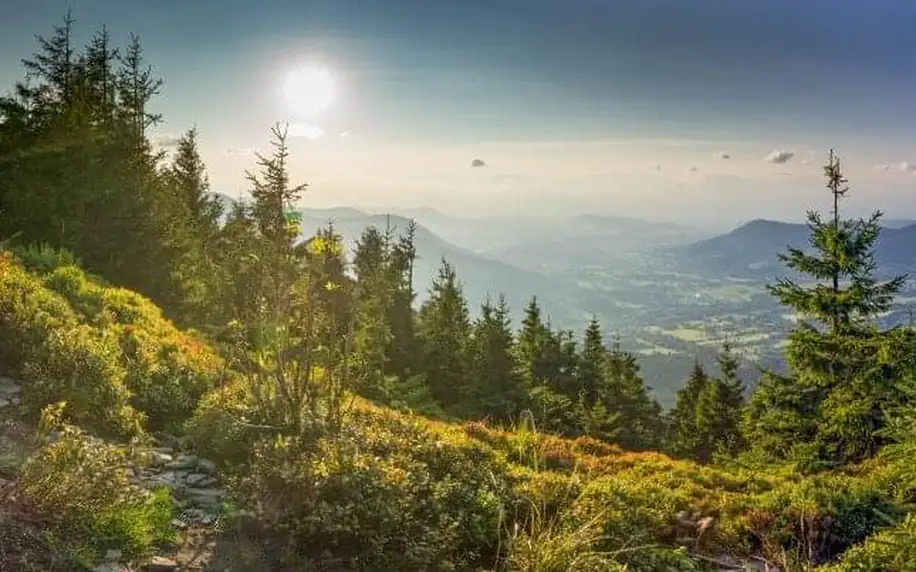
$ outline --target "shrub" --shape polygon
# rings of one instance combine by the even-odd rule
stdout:
[[[426,570],[446,570],[467,569],[482,558],[481,548],[495,540],[500,511],[500,501],[490,487],[476,488],[455,475],[435,477],[430,467],[404,453],[381,458],[344,442],[323,439],[310,443],[297,439],[278,439],[264,442],[256,448],[249,474],[239,481],[238,489],[245,500],[260,507],[259,515],[276,540],[285,539],[285,550],[278,548],[279,567],[301,569],[313,566],[319,569]]]
[[[49,273],[63,266],[78,266],[81,262],[72,252],[65,249],[58,249],[44,243],[40,244],[30,244],[13,248],[12,253],[16,258],[27,270],[41,274]]]
[[[824,572],[867,572],[877,570],[905,570],[916,561],[916,514],[910,514],[902,523],[895,527],[884,529],[869,537],[864,542],[849,548],[835,564],[823,567]]]
[[[6,256],[4,260],[4,271],[0,276],[0,340],[0,368],[24,379],[23,400],[34,415],[45,405],[58,401],[67,401],[70,418],[88,428],[123,437],[141,433],[141,426],[155,430],[173,428],[189,418],[203,395],[217,385],[223,374],[223,362],[212,349],[192,335],[179,330],[148,300],[128,290],[102,286],[73,265],[56,266],[40,279]]]
[[[45,409],[42,414],[43,436],[56,429],[58,435],[54,441],[40,448],[26,463],[20,476],[21,488],[28,502],[48,524],[49,530],[58,541],[78,559],[90,562],[109,549],[119,550],[127,557],[142,556],[158,544],[170,540],[171,502],[166,491],[151,493],[131,484],[129,459],[124,450],[107,442],[92,438],[77,427],[61,423],[64,406],[59,404]]]
[[[68,402],[67,417],[72,422],[106,435],[122,437],[135,437],[142,434],[143,416],[129,404],[131,395],[125,384],[126,373],[120,364],[121,353],[118,341],[110,332],[94,329],[86,325],[80,325],[69,328],[54,330],[35,351],[23,368],[23,404],[35,414],[48,404],[63,401]]]

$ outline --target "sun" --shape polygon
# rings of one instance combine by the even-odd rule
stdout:
[[[310,117],[318,115],[334,103],[337,94],[335,77],[328,69],[313,65],[306,65],[287,72],[282,91],[288,103],[294,112]]]

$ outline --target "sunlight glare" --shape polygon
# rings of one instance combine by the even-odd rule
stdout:
[[[332,73],[325,68],[313,65],[307,65],[288,72],[284,82],[283,91],[288,104],[294,112],[311,117],[321,113],[333,103],[336,96],[336,82]]]

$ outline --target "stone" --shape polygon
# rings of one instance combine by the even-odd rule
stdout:
[[[174,471],[167,471],[162,473],[152,475],[149,479],[149,483],[153,486],[163,486],[173,489],[183,485],[182,475],[178,472]]]
[[[187,528],[187,523],[184,521],[180,519],[176,518],[171,520],[171,526],[177,529],[182,530],[186,528]]]
[[[155,450],[148,451],[147,456],[150,463],[154,466],[163,466],[168,464],[173,463],[174,459],[172,455],[153,449]]]
[[[161,556],[155,556],[144,567],[145,572],[172,572],[179,569],[179,565],[174,560]]]
[[[109,562],[116,562],[122,559],[122,553],[120,550],[110,549],[105,552],[105,560]]]
[[[197,466],[198,462],[198,458],[194,456],[190,455],[179,455],[179,457],[169,464],[167,468],[174,469],[192,469]]]
[[[192,473],[187,476],[185,480],[187,486],[191,487],[206,488],[211,487],[217,482],[214,478],[206,474],[198,473]]]
[[[197,468],[203,472],[209,474],[214,474],[216,471],[216,465],[214,462],[207,459],[199,459],[197,463]]]
[[[123,565],[119,563],[113,562],[107,562],[98,565],[92,568],[92,572],[130,572],[130,569]]]
[[[13,405],[12,404],[11,400],[0,397],[0,409],[5,408],[11,405]]]

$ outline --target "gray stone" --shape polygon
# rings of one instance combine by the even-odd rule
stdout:
[[[173,527],[182,530],[186,528],[187,528],[187,523],[185,521],[178,518],[174,518],[176,519],[172,519],[171,524]]]
[[[174,469],[192,469],[197,466],[198,458],[194,456],[190,455],[179,455],[179,457],[169,464],[167,468]]]
[[[149,483],[153,486],[164,486],[173,489],[183,485],[182,477],[181,474],[175,471],[167,471],[162,473],[152,475],[149,479]]]
[[[172,572],[179,569],[179,565],[174,560],[161,556],[156,556],[148,563],[144,567],[145,572]]]
[[[11,400],[10,400],[0,397],[0,409],[5,408],[11,405],[12,404]]]
[[[175,461],[172,455],[153,449],[155,450],[148,451],[147,456],[150,463],[154,466],[161,466],[166,465]]]
[[[98,565],[93,568],[91,572],[130,572],[130,569],[123,565],[119,563],[111,562],[107,562]]]
[[[214,462],[207,459],[199,459],[197,465],[198,469],[205,473],[210,474],[214,474],[216,471],[216,465]]]
[[[194,487],[203,488],[212,487],[216,482],[214,478],[206,474],[198,473],[193,473],[188,475],[185,481],[189,487]]]

